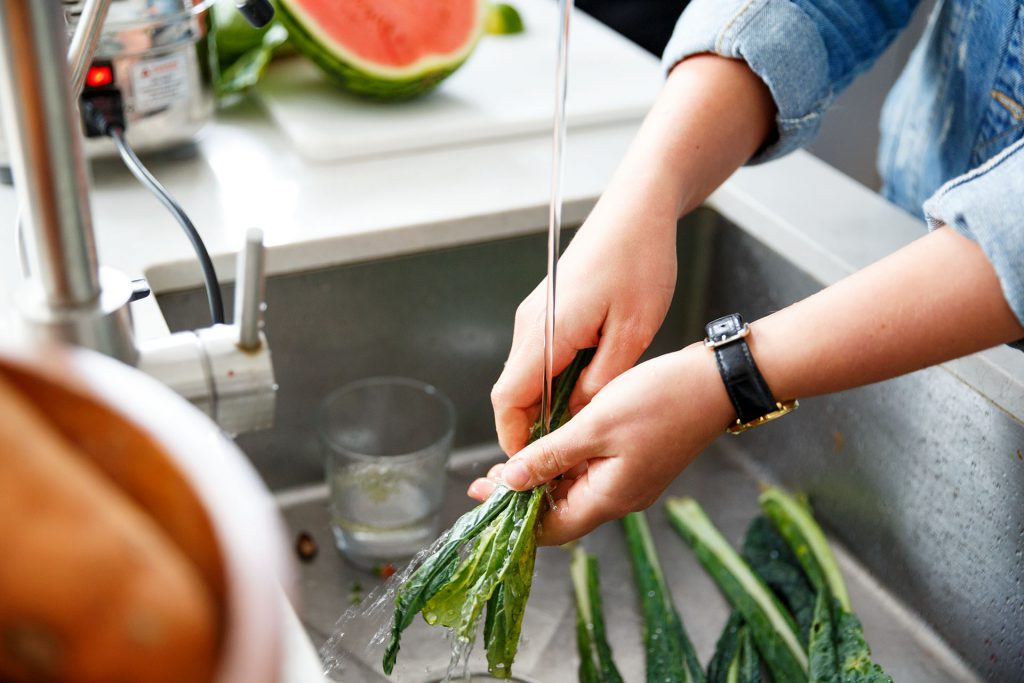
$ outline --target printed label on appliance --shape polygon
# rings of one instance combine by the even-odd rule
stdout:
[[[139,62],[133,68],[134,108],[136,112],[143,113],[162,109],[189,96],[187,60],[181,55]]]

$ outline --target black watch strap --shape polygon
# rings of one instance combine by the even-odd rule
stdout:
[[[708,323],[705,329],[707,337],[704,344],[714,350],[718,367],[726,389],[737,415],[739,425],[745,425],[759,420],[777,411],[780,407],[757,367],[745,338],[749,332],[749,327],[739,314],[731,314]]]

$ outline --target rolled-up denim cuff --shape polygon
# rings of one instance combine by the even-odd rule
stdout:
[[[663,56],[663,64],[667,72],[685,57],[701,53],[711,53],[744,60],[769,88],[777,108],[777,137],[755,155],[748,163],[755,164],[776,158],[810,143],[818,132],[824,112],[832,100],[827,49],[812,19],[790,0],[693,0],[681,17]]]
[[[1008,304],[1019,321],[1024,325],[1024,138],[979,167],[947,183],[924,203],[924,214],[931,230],[946,225],[978,243],[993,266]],[[1024,351],[1024,339],[1011,345]]]

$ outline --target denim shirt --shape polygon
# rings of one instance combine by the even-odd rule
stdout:
[[[883,110],[878,164],[886,198],[915,214],[923,209],[930,228],[947,224],[978,243],[998,274],[1005,297],[1017,318],[1024,324],[1024,31],[1024,0],[939,0],[921,40],[888,97]],[[824,112],[855,76],[867,70],[909,21],[918,0],[693,0],[681,17],[663,58],[668,69],[690,54],[709,52],[745,60],[769,87],[777,106],[777,139],[757,153],[750,163],[770,160],[809,143],[817,133]]]

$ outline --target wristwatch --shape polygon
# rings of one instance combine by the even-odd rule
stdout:
[[[796,409],[799,405],[796,400],[780,401],[776,400],[756,365],[746,340],[751,328],[737,312],[708,323],[705,328],[706,336],[705,345],[715,353],[718,368],[737,416],[736,422],[726,429],[729,433],[737,434],[778,418]]]

